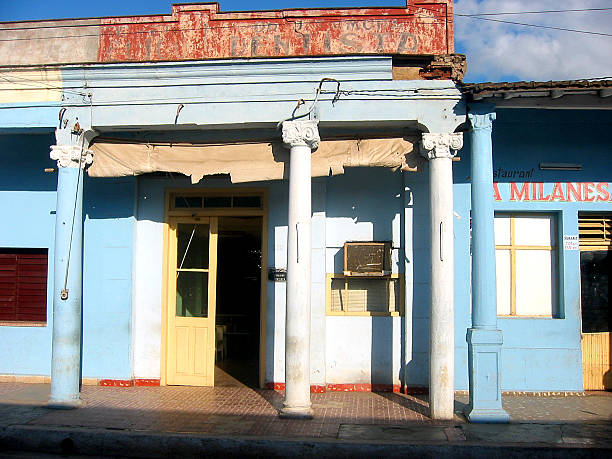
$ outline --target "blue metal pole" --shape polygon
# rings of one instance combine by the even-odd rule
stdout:
[[[503,339],[501,330],[497,330],[496,275],[494,226],[492,149],[492,123],[495,118],[494,106],[485,104],[470,105],[468,115],[471,125],[471,199],[472,221],[472,327],[467,332],[470,399],[466,414],[470,422],[507,422],[510,416],[502,409],[501,387],[501,347]]]
[[[53,321],[51,379],[51,393],[48,406],[54,408],[75,408],[81,406],[80,393],[81,330],[82,278],[82,214],[83,182],[82,171],[78,160],[68,159],[77,147],[69,146],[54,147],[66,156],[62,166],[62,160],[58,161],[58,176],[54,260]]]

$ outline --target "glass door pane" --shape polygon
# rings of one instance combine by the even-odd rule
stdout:
[[[192,272],[188,271],[177,273],[176,302],[176,315],[179,317],[208,317],[208,272]]]
[[[208,295],[210,226],[206,224],[194,223],[178,223],[177,228],[176,293],[176,317],[197,317],[204,318],[208,317]]]
[[[209,224],[203,224],[179,223],[177,226],[177,270],[186,269],[208,269],[209,263]]]

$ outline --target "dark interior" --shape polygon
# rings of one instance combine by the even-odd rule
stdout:
[[[604,250],[594,250],[592,251],[581,251],[580,256],[581,284],[582,322],[582,332],[587,333],[610,332],[612,329],[612,316],[609,301],[609,291],[610,287],[609,280],[612,269],[612,251]]]
[[[262,217],[219,217],[217,271],[216,334],[217,338],[216,355],[216,365],[220,370],[233,378],[218,378],[215,385],[222,385],[234,379],[250,387],[257,387],[259,383],[260,298],[261,276]]]

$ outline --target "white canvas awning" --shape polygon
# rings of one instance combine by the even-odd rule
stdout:
[[[208,144],[160,144],[122,143],[102,140],[91,145],[94,161],[88,171],[89,175],[95,177],[113,177],[137,175],[162,171],[179,173],[190,176],[193,183],[198,183],[205,175],[229,174],[233,183],[282,179],[288,177],[289,151],[279,143],[244,143],[212,145]],[[318,149],[312,155],[312,177],[343,174],[345,167],[367,166],[416,171],[421,161],[419,157],[413,150],[414,142],[401,138],[388,138],[384,139],[336,140],[322,141]]]

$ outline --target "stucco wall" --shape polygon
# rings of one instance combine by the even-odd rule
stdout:
[[[534,182],[543,183],[544,196],[551,194],[554,183],[581,182],[609,182],[612,163],[609,145],[609,130],[612,123],[612,114],[606,111],[546,110],[508,110],[498,110],[493,132],[494,171],[527,171],[533,174],[529,179],[496,177],[501,199],[495,202],[495,211],[546,212],[556,215],[558,234],[559,286],[558,311],[554,318],[507,317],[498,319],[499,328],[503,331],[504,341],[502,349],[502,390],[561,391],[582,390],[582,379],[580,333],[580,283],[579,250],[563,250],[563,235],[578,235],[578,211],[612,211],[612,202],[535,201],[510,201],[510,182]],[[469,290],[466,283],[458,281],[458,277],[469,271],[469,248],[464,241],[469,241],[469,226],[464,223],[455,226],[456,244],[455,276],[457,317],[469,317]],[[461,152],[462,160],[455,168],[455,211],[462,213],[469,208],[469,141]],[[582,171],[548,171],[539,169],[539,162],[582,163]],[[463,326],[456,323],[457,334],[461,334]],[[458,389],[468,385],[466,380],[460,381]]]
[[[131,280],[133,193],[133,179],[107,180],[91,180],[85,176],[84,182],[83,307],[83,355],[82,376],[88,378],[128,378],[131,372],[130,349]],[[50,133],[37,135],[0,135],[0,159],[3,176],[0,185],[0,210],[5,217],[0,225],[0,247],[29,248],[48,248],[47,322],[45,327],[0,326],[0,338],[3,344],[0,354],[0,374],[33,375],[50,375],[51,361],[53,262],[57,173],[44,173],[44,167],[55,167],[55,162],[49,159],[49,146],[55,143],[54,135]]]
[[[134,191],[135,179],[131,177],[118,179],[90,179],[86,177],[84,182],[83,279],[83,342],[82,373],[84,377],[96,378],[127,379],[131,376],[131,337],[132,267],[134,232]]]
[[[28,327],[0,326],[0,338],[3,344],[0,348],[0,374],[49,375],[51,366],[52,292],[53,255],[56,195],[56,174],[44,174],[43,169],[54,164],[48,158],[50,145],[54,142],[54,134],[49,133],[38,135],[0,135],[0,160],[2,175],[0,182],[0,247],[11,248],[48,248],[47,323],[46,327]]]
[[[329,178],[327,183],[325,240],[326,248],[326,271],[330,274],[343,272],[344,243],[348,241],[392,241],[392,272],[403,273],[403,249],[401,217],[403,213],[403,173],[377,168],[348,168],[344,175]],[[340,316],[327,316],[325,337],[326,347],[326,383],[367,384],[399,384],[402,352],[401,340],[403,319],[398,317]]]
[[[407,384],[420,387],[428,383],[429,280],[428,171],[405,174],[381,169],[347,169],[346,175],[313,180],[313,259],[311,371],[312,383],[399,383],[404,370]],[[84,330],[83,377],[123,378],[159,378],[160,364],[162,243],[165,187],[191,186],[187,181],[143,177],[122,179],[85,179],[84,240]],[[612,118],[608,112],[500,110],[494,126],[494,169],[534,170],[532,180],[544,183],[544,193],[550,193],[554,182],[608,181],[611,163],[607,135]],[[580,390],[582,386],[580,335],[579,251],[561,250],[559,312],[554,318],[501,318],[498,323],[504,334],[502,388],[506,390]],[[45,174],[42,169],[55,165],[47,157],[53,134],[0,135],[0,156],[5,174],[0,187],[0,208],[6,217],[0,225],[0,247],[49,247],[49,273],[52,269],[56,174]],[[348,240],[393,240],[393,271],[406,274],[406,316],[397,318],[337,317],[325,316],[325,273],[342,272],[341,246]],[[469,143],[466,135],[466,145],[454,167],[456,390],[467,390],[467,348],[464,334],[470,325],[470,283],[469,230],[470,226]],[[52,317],[50,283],[47,327],[1,327],[0,374],[47,375],[50,370]],[[576,235],[578,211],[612,211],[612,202],[509,201],[509,180],[498,179],[501,201],[496,201],[495,210],[553,212],[557,217],[560,242],[563,235]],[[284,329],[285,283],[268,281],[265,381],[284,381]],[[282,181],[249,185],[269,188],[268,236],[268,267],[286,267],[287,182]],[[581,163],[582,171],[539,171],[540,161]],[[226,179],[206,179],[201,186],[229,186]]]
[[[171,178],[142,176],[137,179],[137,219],[135,227],[133,321],[133,377],[138,378],[160,378],[161,361],[162,305],[162,287],[163,239],[165,212],[165,193],[168,188],[223,188],[235,186],[226,178],[207,177],[197,185],[191,185],[190,180],[180,177]],[[269,196],[268,233],[268,266],[286,267],[286,255],[283,251],[286,245],[287,182],[279,182],[244,183],[241,187],[268,189]],[[274,368],[282,367],[284,359],[278,367],[278,356],[284,356],[284,349],[279,352],[275,345],[280,347],[279,336],[284,343],[284,283],[268,282],[266,305],[267,312],[266,343],[266,377],[274,375]]]
[[[402,353],[403,317],[328,317],[325,313],[325,273],[342,272],[342,248],[345,241],[393,240],[393,272],[403,272],[402,230],[403,174],[382,169],[348,168],[345,175],[313,180],[313,236],[311,358],[311,384],[371,382],[371,373],[376,383],[399,383]],[[138,180],[138,208],[136,230],[134,296],[134,378],[155,378],[160,376],[161,312],[161,274],[163,255],[164,190],[169,187],[192,187],[187,180],[143,177]],[[265,382],[284,382],[284,370],[285,282],[267,281],[266,318],[266,353]],[[287,181],[250,184],[268,189],[268,268],[286,268]],[[218,187],[232,186],[228,180],[209,178],[194,187]],[[422,342],[426,333],[419,333],[418,351],[427,354]],[[426,230],[419,227],[417,231],[421,245],[426,244],[424,237]],[[425,281],[417,276],[419,290],[427,289]],[[426,203],[416,207],[424,218],[426,210]],[[420,290],[417,295],[422,304],[427,295]],[[423,315],[423,305],[417,314]]]

